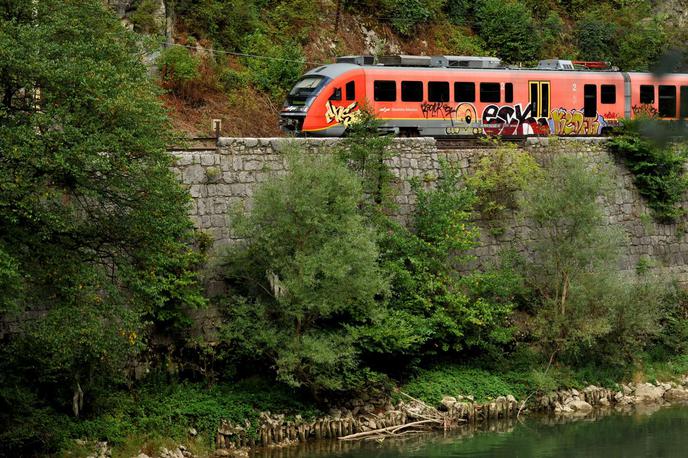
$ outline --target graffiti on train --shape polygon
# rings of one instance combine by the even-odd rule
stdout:
[[[356,120],[360,113],[357,109],[359,107],[356,101],[347,106],[335,106],[330,101],[326,101],[326,110],[325,117],[328,124],[334,121],[347,127]]]
[[[562,108],[551,111],[551,130],[554,135],[597,135],[601,133],[602,128],[606,126],[603,116],[599,115],[592,117],[585,117],[583,110],[567,110]]]
[[[482,121],[484,132],[488,135],[529,135],[533,134],[540,135],[547,135],[551,132],[546,118],[533,116],[533,109],[531,104],[527,104],[524,108],[521,104],[500,106],[496,105],[489,105],[483,110]]]

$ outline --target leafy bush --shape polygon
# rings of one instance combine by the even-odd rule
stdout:
[[[409,36],[415,31],[418,25],[432,21],[440,12],[444,2],[441,0],[380,0],[380,5],[381,9],[379,14],[383,16],[386,21],[390,23],[395,30],[402,35]]]
[[[468,248],[474,247],[477,231],[469,222],[475,198],[472,192],[459,186],[459,176],[456,170],[445,164],[434,188],[426,189],[417,181],[412,184],[418,199],[409,230],[390,220],[383,227],[383,237],[381,241],[383,266],[391,274],[392,284],[391,307],[424,320],[423,333],[425,337],[414,350],[418,354],[436,354],[440,352],[454,352],[467,348],[482,348],[502,341],[509,337],[504,328],[504,322],[511,309],[509,298],[495,293],[491,298],[491,277],[477,273],[462,278],[454,269]]]
[[[157,65],[163,80],[179,84],[185,83],[198,77],[200,61],[186,48],[182,46],[170,46],[163,50],[157,60]]]
[[[251,81],[261,90],[269,93],[274,99],[282,99],[304,72],[305,66],[305,60],[301,47],[293,42],[287,42],[283,44],[277,44],[262,32],[256,31],[247,37],[242,49],[245,53],[266,57],[262,58],[252,58],[248,57],[244,59]]]
[[[466,179],[466,185],[476,193],[477,199],[476,207],[482,217],[490,221],[493,225],[498,224],[498,220],[505,210],[514,210],[517,206],[517,193],[541,172],[537,163],[529,153],[519,149],[514,145],[505,144],[499,146],[496,150],[481,158],[473,174]],[[501,228],[494,227],[495,231]]]
[[[616,25],[598,12],[583,16],[576,24],[575,36],[578,48],[580,52],[580,56],[583,60],[604,61],[613,61],[615,44]]]
[[[133,25],[136,32],[152,34],[156,34],[162,32],[165,26],[164,22],[159,21],[156,17],[161,2],[154,0],[137,0],[132,2],[133,12],[129,17]]]
[[[541,44],[541,37],[530,12],[526,6],[519,2],[514,1],[490,0],[481,0],[476,7],[476,24],[480,35],[486,43],[488,47],[496,52],[497,56],[508,62],[528,62],[536,60],[539,56],[539,52]]]
[[[469,25],[472,21],[475,9],[475,2],[471,0],[448,0],[444,8],[448,18],[454,25]]]
[[[259,26],[259,3],[254,0],[175,0],[174,7],[176,15],[181,21],[185,29],[204,38],[210,38],[219,46],[230,51],[239,51],[246,37]]]
[[[357,210],[363,196],[360,181],[344,166],[331,157],[306,158],[301,156],[291,156],[289,175],[265,184],[257,191],[251,212],[239,218],[234,226],[236,235],[247,241],[230,259],[230,277],[240,280],[241,291],[248,299],[246,313],[258,322],[264,331],[253,337],[264,358],[270,358],[276,367],[278,378],[291,386],[304,386],[316,393],[323,391],[343,391],[359,387],[366,372],[358,366],[358,355],[348,327],[370,320],[376,305],[376,298],[386,291],[386,282],[377,264],[378,251],[373,230],[367,226]],[[236,333],[245,332],[239,328]]]
[[[622,131],[609,142],[609,146],[612,152],[620,156],[633,175],[635,184],[640,194],[646,199],[656,218],[661,222],[674,222],[684,214],[681,204],[684,192],[688,189],[688,180],[685,175],[684,170],[687,152],[685,145],[678,145],[662,143],[656,141],[641,132],[650,132],[656,125],[646,121],[626,122]]]
[[[543,353],[574,363],[581,360],[623,364],[633,362],[659,331],[659,305],[662,292],[662,283],[648,277],[636,281],[624,277],[616,271],[617,254],[623,235],[612,226],[605,225],[605,219],[598,199],[611,191],[611,181],[605,170],[589,170],[579,158],[569,156],[555,157],[544,175],[528,184],[521,203],[526,218],[536,224],[534,239],[538,241],[528,244],[527,249],[535,254],[527,274],[530,285],[538,294],[535,307],[534,332],[537,344]]]

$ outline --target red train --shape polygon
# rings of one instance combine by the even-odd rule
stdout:
[[[602,67],[601,63],[583,63],[585,67],[563,60],[541,61],[536,69],[504,68],[497,58],[454,56],[391,56],[374,65],[371,56],[348,56],[337,59],[337,63],[312,69],[299,80],[289,94],[281,112],[281,129],[296,135],[319,136],[342,136],[363,105],[369,106],[381,121],[382,129],[404,136],[435,136],[497,135],[508,136],[544,135],[598,136],[617,125],[620,119],[642,115],[664,119],[688,119],[688,74],[669,74],[660,78],[648,73],[619,72],[614,69],[589,70]]]

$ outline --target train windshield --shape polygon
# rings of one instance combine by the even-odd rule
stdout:
[[[287,103],[290,105],[305,105],[306,100],[311,96],[315,95],[316,92],[324,78],[321,76],[306,76],[297,82],[293,89],[290,92],[287,99]]]
[[[296,84],[290,93],[290,95],[299,95],[305,93],[310,93],[314,91],[323,79],[323,77],[319,76],[307,76],[300,80]]]

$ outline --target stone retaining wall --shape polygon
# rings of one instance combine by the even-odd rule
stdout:
[[[230,208],[237,204],[246,203],[250,205],[251,197],[260,183],[286,172],[287,152],[293,145],[312,154],[326,154],[340,146],[340,139],[221,138],[216,149],[201,151],[178,151],[173,153],[177,158],[175,170],[181,182],[189,188],[193,201],[191,216],[198,228],[208,233],[214,242],[210,259],[216,259],[223,247],[232,242],[229,215]],[[609,224],[622,225],[627,237],[618,268],[623,271],[634,271],[641,262],[664,274],[673,276],[683,283],[688,282],[688,242],[685,235],[685,223],[666,225],[655,222],[635,187],[630,172],[607,152],[602,139],[557,140],[536,139],[525,146],[541,164],[546,164],[554,154],[575,154],[585,159],[592,169],[608,163],[617,185],[615,198],[604,203]],[[471,173],[482,156],[495,151],[488,147],[474,149],[438,150],[432,138],[394,139],[391,147],[391,157],[387,162],[397,179],[398,218],[405,220],[412,211],[416,199],[408,182],[410,178],[432,179],[440,173],[440,160],[446,160],[460,168],[463,173]],[[496,261],[501,249],[520,246],[531,238],[532,228],[528,222],[519,220],[513,215],[505,214],[499,224],[505,230],[497,236],[490,228],[492,223],[478,221],[481,231],[480,244],[473,252],[477,266],[488,265]],[[221,290],[221,285],[210,281],[210,292]]]

